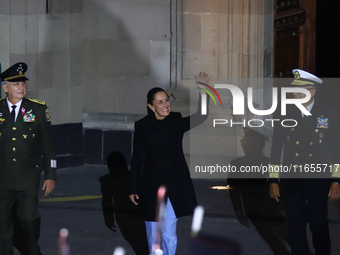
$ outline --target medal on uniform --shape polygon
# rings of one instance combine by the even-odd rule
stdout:
[[[324,135],[322,134],[324,133],[320,133],[319,136],[320,137],[319,141],[320,145],[322,143],[322,139]]]
[[[27,114],[23,116],[23,121],[26,122],[35,122],[36,121],[35,116],[36,115],[31,114]]]
[[[324,128],[328,129],[329,123],[329,119],[327,118],[318,117],[317,120],[317,128]]]
[[[5,119],[1,117],[4,115],[0,112],[0,123],[1,125],[4,121],[5,123]]]
[[[34,115],[30,112],[32,112],[32,109],[26,113],[26,112],[25,108],[22,108],[21,110],[23,117],[23,122],[35,122],[36,118],[35,120],[35,115]]]

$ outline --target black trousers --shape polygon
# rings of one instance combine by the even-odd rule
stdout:
[[[291,251],[293,255],[311,255],[307,239],[306,228],[308,222],[312,233],[312,240],[315,252],[315,255],[329,255],[330,253],[331,247],[328,222],[328,207],[327,209],[329,187],[323,186],[318,189],[300,190],[298,187],[294,188],[282,188],[286,206],[286,214],[291,240]]]
[[[20,221],[22,229],[24,233],[27,238],[27,254],[34,255],[41,255],[40,249],[38,242],[40,235],[40,216],[38,210],[38,190],[21,191],[5,190],[0,190],[0,250],[2,255],[13,255],[13,224],[11,214],[14,203],[16,202],[16,207],[17,209],[16,214]]]

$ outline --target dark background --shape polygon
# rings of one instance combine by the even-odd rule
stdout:
[[[316,30],[316,76],[323,78],[336,78],[340,77],[340,63],[339,65],[340,57],[340,15],[339,11],[340,7],[340,1],[330,1],[318,0],[317,3]],[[340,82],[331,81],[327,79],[328,80],[324,80],[324,84],[320,86],[317,97],[324,102],[326,102],[336,108],[340,111],[340,101],[339,97],[340,93]]]
[[[318,0],[317,3],[316,31],[316,75],[322,77],[340,77],[340,66],[339,62],[340,58],[340,15],[339,11],[340,7],[340,1],[330,1]]]

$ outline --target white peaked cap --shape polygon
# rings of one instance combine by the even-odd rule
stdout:
[[[290,84],[294,85],[301,86],[313,85],[322,84],[323,81],[319,78],[316,76],[306,71],[299,69],[293,69],[292,72],[294,76],[294,81]]]

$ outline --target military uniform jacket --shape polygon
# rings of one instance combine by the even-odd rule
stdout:
[[[281,165],[286,167],[286,171],[281,171],[278,173],[270,173],[270,182],[278,182],[278,177],[280,177],[280,183],[284,185],[293,186],[298,185],[305,189],[317,188],[321,185],[329,185],[331,180],[338,181],[340,171],[336,172],[336,165],[331,164],[340,164],[340,128],[339,117],[336,111],[315,101],[311,111],[312,116],[303,118],[299,109],[294,105],[288,105],[287,110],[287,115],[282,117],[285,119],[293,119],[297,121],[298,125],[294,127],[283,127],[279,121],[275,122],[274,132],[271,153],[271,166]],[[290,125],[294,122],[285,122],[285,125]],[[281,163],[282,149],[283,151],[283,157]]]
[[[203,122],[207,117],[207,115],[200,115],[200,108],[196,113],[183,119],[179,112],[171,112],[169,116],[162,120],[157,120],[154,115],[148,115],[135,123],[134,148],[131,167],[131,181],[130,194],[138,194],[140,199],[140,203],[144,220],[149,221],[155,221],[156,217],[157,191],[161,185],[165,185],[167,189],[166,195],[170,200],[175,211],[176,217],[186,216],[192,214],[197,202],[189,171],[185,159],[182,147],[183,134],[191,128]]]
[[[56,179],[56,155],[51,133],[51,124],[49,114],[46,103],[24,98],[21,104],[15,124],[12,119],[8,107],[6,98],[0,101],[0,188],[4,189],[20,191],[21,190],[38,189],[43,165],[45,169],[44,179]]]

